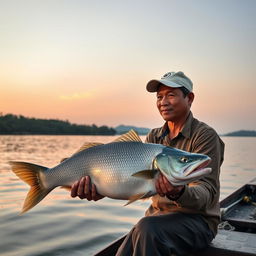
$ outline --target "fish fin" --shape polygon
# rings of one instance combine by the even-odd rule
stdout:
[[[132,142],[130,141],[138,142],[142,142],[142,141],[138,134],[135,130],[131,129],[130,131],[124,134],[123,134],[112,142]]]
[[[103,145],[103,143],[91,142],[92,143],[87,143],[83,144],[81,148],[78,148],[80,149],[73,154],[73,155],[78,153],[86,149],[97,146],[102,145]]]
[[[60,163],[61,163],[68,159],[68,157],[61,159]]]
[[[152,195],[150,191],[149,192],[137,194],[130,197],[129,200],[124,206],[126,206],[138,200],[143,199],[144,199],[151,196]]]
[[[62,186],[59,188],[63,189],[67,189],[65,190],[71,191],[71,186]]]
[[[23,210],[22,208],[21,214],[24,213],[39,203],[52,189],[48,189],[44,187],[41,180],[44,175],[44,173],[48,168],[41,166],[29,163],[23,162],[18,162],[12,161],[8,163],[12,166],[12,171],[22,180],[31,186],[23,205]]]
[[[143,170],[132,174],[132,176],[141,178],[146,179],[153,179],[155,176],[157,172],[157,170],[153,169],[149,169],[151,170]]]

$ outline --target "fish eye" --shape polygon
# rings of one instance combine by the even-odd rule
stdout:
[[[186,163],[190,161],[189,160],[188,158],[183,156],[183,157],[180,158],[180,160],[182,163]]]

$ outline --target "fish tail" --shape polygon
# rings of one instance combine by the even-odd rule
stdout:
[[[41,166],[29,163],[23,162],[9,161],[10,166],[11,164],[12,170],[18,177],[29,185],[30,185],[30,189],[24,202],[23,207],[21,214],[24,213],[39,203],[52,189],[46,188],[43,185],[42,181],[42,177],[46,177],[44,173],[48,168]]]

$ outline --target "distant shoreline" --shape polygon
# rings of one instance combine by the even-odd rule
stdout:
[[[119,135],[127,132],[133,128],[139,135],[146,135],[150,132],[150,128],[139,127],[128,125],[120,125],[114,128],[106,126],[86,125],[71,124],[68,120],[64,121],[55,119],[46,119],[28,118],[21,115],[5,114],[7,115],[0,115],[0,135],[51,135],[58,136],[65,135],[80,136],[84,135],[95,136],[110,136]],[[256,131],[252,130],[240,130],[224,134],[220,134],[220,136],[227,137],[256,137]]]
[[[57,136],[66,135],[83,136],[81,135],[96,136],[100,135],[103,136],[110,136],[119,135],[127,132],[133,129],[140,135],[145,135],[151,130],[148,128],[138,127],[134,126],[120,125],[114,128],[105,125],[101,126],[91,125],[87,125],[71,124],[68,120],[66,121],[55,119],[46,119],[30,118],[19,115],[8,114],[4,115],[0,115],[0,135],[55,135]]]
[[[238,130],[240,131],[236,131],[222,135],[222,136],[231,137],[256,137],[256,131],[250,130]]]
[[[88,125],[84,125],[72,124],[68,121],[65,121],[53,119],[46,119],[28,118],[21,115],[17,116],[18,115],[9,114],[5,115],[0,115],[0,134],[5,135],[3,134],[10,135],[116,135],[116,130],[110,127],[104,126]]]

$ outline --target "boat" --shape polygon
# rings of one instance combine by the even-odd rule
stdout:
[[[249,256],[256,255],[256,178],[241,187],[224,199],[220,201],[221,213],[221,222],[216,236],[209,246],[209,247],[204,250],[197,253],[196,255],[201,256],[242,256],[244,255]],[[100,251],[95,254],[95,256],[113,256],[116,252],[125,238],[125,235],[124,235]]]

